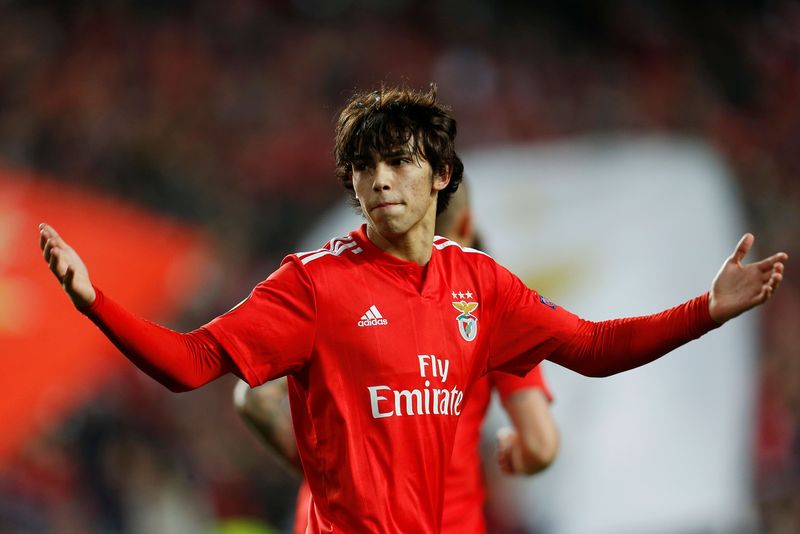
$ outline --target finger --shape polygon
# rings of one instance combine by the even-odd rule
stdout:
[[[746,233],[740,240],[732,256],[732,260],[740,264],[743,259],[752,246],[754,240],[754,236],[750,233]]]
[[[58,237],[58,234],[54,232],[51,228],[46,225],[40,228],[40,248],[44,248],[47,241],[53,238]]]
[[[53,248],[50,252],[50,257],[48,261],[50,270],[57,278],[61,283],[63,280],[63,273],[61,272],[60,261],[59,262],[61,250],[57,248]]]
[[[56,245],[56,244],[53,240],[49,239],[48,239],[45,244],[43,250],[43,256],[45,260],[45,261],[49,262],[50,260],[51,255],[51,251]]]
[[[781,273],[773,273],[773,274],[770,278],[768,285],[772,291],[773,291],[778,288],[782,280],[783,276]]]
[[[49,262],[50,258],[50,252],[53,247],[66,248],[66,244],[59,236],[55,236],[48,239],[45,245],[43,253],[44,259]]]
[[[502,451],[498,451],[496,458],[498,464],[501,470],[506,473],[509,473],[511,469],[511,465],[510,456]]]
[[[58,232],[55,229],[55,228],[48,224],[44,223],[41,224],[40,227],[43,231],[47,232],[49,236],[59,236]]]
[[[754,264],[763,271],[766,271],[772,269],[774,265],[784,262],[788,260],[788,254],[781,252],[775,254]]]
[[[45,241],[53,237],[58,237],[59,235],[52,226],[45,223],[41,223],[39,229],[40,227],[40,233],[45,239]]]
[[[775,263],[771,269],[761,272],[761,278],[762,283],[767,283],[771,279],[774,274],[779,274],[783,277],[784,269],[784,265],[781,263]]]
[[[75,272],[75,268],[71,266],[67,267],[62,284],[66,288],[71,288],[73,283]]]
[[[770,278],[768,282],[763,285],[760,293],[757,298],[758,305],[766,301],[771,298],[773,294],[780,284],[782,280],[782,274],[778,273],[774,273]]]
[[[773,289],[770,285],[766,285],[762,288],[762,292],[759,299],[759,303],[761,303],[765,302],[772,297]]]

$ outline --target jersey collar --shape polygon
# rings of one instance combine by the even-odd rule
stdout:
[[[366,224],[362,224],[359,228],[351,233],[358,243],[366,257],[372,262],[378,263],[386,266],[406,269],[412,271],[422,271],[435,260],[434,258],[438,251],[431,242],[432,253],[431,258],[426,266],[421,266],[415,262],[401,259],[387,253],[374,244],[368,237]]]

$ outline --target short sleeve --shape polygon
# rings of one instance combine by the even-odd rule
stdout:
[[[253,289],[249,297],[230,311],[208,323],[205,327],[224,348],[243,378],[252,386],[299,370],[306,364],[311,355],[316,329],[316,312],[313,284],[304,268],[293,256],[289,256],[283,262],[280,268]]]
[[[532,369],[575,335],[580,319],[574,314],[558,306],[525,285],[518,277],[498,264],[496,268],[497,305],[498,313],[491,333],[487,371],[500,370],[520,376],[525,376]]]
[[[489,374],[493,387],[497,390],[502,400],[505,400],[513,394],[521,390],[534,389],[540,390],[546,397],[549,403],[553,401],[553,395],[546,381],[540,365],[537,365],[523,377],[503,372],[494,372]]]

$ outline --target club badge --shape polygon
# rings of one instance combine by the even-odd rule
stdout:
[[[477,321],[477,317],[471,314],[478,306],[478,302],[467,302],[463,300],[458,302],[452,302],[453,307],[462,313],[456,318],[459,331],[463,339],[469,342],[473,341],[476,337],[478,328]]]

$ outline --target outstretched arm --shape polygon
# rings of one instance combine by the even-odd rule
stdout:
[[[781,282],[788,255],[782,252],[752,264],[743,264],[742,260],[754,241],[752,234],[745,234],[731,256],[727,258],[713,282],[709,293],[658,314],[599,322],[579,320],[574,335],[547,359],[588,376],[606,376],[638,367],[656,359],[683,344],[700,336],[730,319],[768,300]]]
[[[239,380],[233,391],[234,404],[239,414],[245,421],[258,435],[264,444],[296,472],[302,473],[302,468],[293,431],[291,415],[287,408],[288,392],[286,378],[280,378],[251,389],[246,382]]]
[[[91,284],[87,268],[75,250],[49,225],[41,224],[40,229],[40,247],[51,270],[75,306],[93,321],[125,356],[146,373],[173,391],[184,391],[196,388],[230,371],[230,363],[224,349],[210,333],[202,328],[187,334],[182,334],[137,317],[106,297]]]

